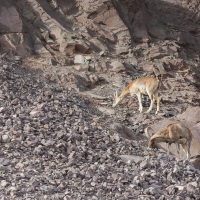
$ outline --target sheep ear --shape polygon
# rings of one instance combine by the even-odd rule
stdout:
[[[150,139],[155,132],[154,131],[151,127],[147,127],[145,130],[145,134],[148,139]],[[151,129],[152,133],[150,135],[150,131]]]

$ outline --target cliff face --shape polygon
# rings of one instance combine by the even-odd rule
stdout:
[[[80,50],[78,46],[77,49],[85,53],[87,48],[91,48],[94,53],[105,49],[114,52],[125,52],[130,45],[135,45],[139,42],[150,42],[167,40],[171,41],[175,41],[186,49],[189,48],[199,52],[200,41],[199,18],[199,2],[194,0],[190,1],[185,0],[181,1],[161,1],[155,0],[151,1],[145,0],[141,1],[137,0],[122,0],[118,1],[114,0],[110,1],[109,0],[87,1],[72,0],[68,1],[57,0],[41,1],[43,0],[14,1],[10,0],[6,1],[0,0],[1,9],[0,14],[1,52],[6,52],[11,49],[17,54],[23,57],[36,53],[43,54],[70,53],[71,43],[74,45],[79,44],[85,46]]]
[[[140,39],[149,38],[152,42],[154,39],[169,40],[173,40],[182,45],[186,47],[187,46],[194,49],[199,49],[199,2],[197,1],[162,1],[152,0],[154,1],[135,1],[137,0],[131,1],[112,1],[119,14],[122,18],[124,22],[130,30],[130,34],[135,40]]]

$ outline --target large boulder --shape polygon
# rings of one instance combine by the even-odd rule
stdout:
[[[185,124],[191,131],[193,134],[193,138],[191,146],[191,152],[192,156],[195,156],[200,155],[200,121],[200,108],[198,107],[188,107],[186,111],[184,113],[177,116],[178,120],[179,120]]]
[[[3,53],[8,52],[12,49],[14,51],[18,53],[18,55],[27,55],[27,51],[24,47],[23,44],[25,39],[27,35],[23,33],[23,23],[19,13],[14,2],[15,1],[9,0],[6,1],[0,0],[0,42],[1,46],[0,53]]]
[[[4,1],[5,0],[0,0],[0,33],[11,33],[22,32],[23,29],[22,24],[23,26],[22,21],[13,1],[12,0],[8,0]]]

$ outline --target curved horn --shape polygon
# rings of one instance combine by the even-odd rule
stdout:
[[[151,127],[147,127],[146,129],[145,127],[145,134],[148,139],[152,137],[152,136],[155,132]],[[152,133],[151,135],[149,131],[150,131],[151,129]]]

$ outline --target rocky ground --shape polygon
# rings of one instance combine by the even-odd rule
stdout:
[[[0,79],[1,83],[0,98],[1,138],[0,166],[1,170],[0,187],[0,198],[6,199],[123,199],[200,199],[199,183],[200,177],[199,171],[192,166],[188,161],[179,160],[172,156],[167,156],[163,150],[155,151],[149,149],[140,144],[144,142],[144,138],[138,137],[133,132],[129,132],[129,139],[121,136],[127,132],[120,124],[116,124],[112,118],[108,118],[100,112],[92,101],[85,97],[49,81],[36,72],[30,71],[15,63],[9,63],[2,60],[0,66]]]
[[[199,2],[195,0],[179,0],[175,2],[170,1],[144,0],[107,0],[89,1],[71,0],[66,2],[62,0],[17,0],[0,0],[0,131],[1,150],[0,155],[0,195],[1,199],[132,199],[200,199],[199,181],[200,157],[200,93],[199,48],[200,44],[199,17]],[[155,106],[151,113],[138,113],[138,101],[136,97],[124,99],[116,108],[112,108],[113,95],[116,91],[120,92],[132,80],[140,76],[161,76],[163,84],[160,91],[161,101],[161,112],[155,116]],[[193,134],[191,149],[192,159],[184,162],[184,155],[178,158],[174,146],[170,148],[171,156],[165,155],[166,144],[161,144],[158,152],[147,148],[147,141],[144,135],[144,127],[151,126],[156,132],[175,121],[180,121],[190,128]],[[149,98],[143,97],[143,103],[145,112],[149,106]]]

